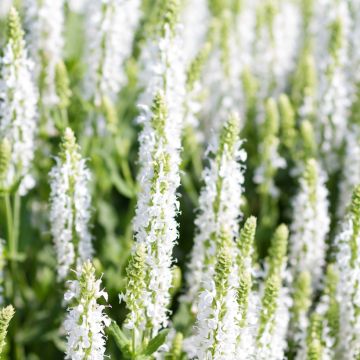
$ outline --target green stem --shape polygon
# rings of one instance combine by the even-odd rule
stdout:
[[[14,254],[12,255],[17,255],[18,253],[18,247],[20,228],[20,220],[21,202],[21,198],[20,196],[17,192],[14,197],[13,222],[13,230]]]
[[[14,247],[13,226],[13,214],[12,209],[10,195],[6,193],[4,197],[5,203],[6,220],[7,226],[7,234],[8,240],[7,238],[8,244],[9,254],[10,254],[12,258],[14,254]]]

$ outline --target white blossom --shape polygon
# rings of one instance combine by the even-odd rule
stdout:
[[[90,173],[86,166],[86,162],[81,156],[73,132],[67,127],[64,137],[60,154],[56,159],[56,164],[52,169],[49,175],[51,188],[50,201],[50,212],[49,216],[51,225],[51,231],[55,247],[58,265],[58,277],[61,281],[66,278],[71,267],[91,258],[93,253],[92,238],[89,230],[91,198],[89,188]]]
[[[56,65],[62,58],[64,43],[63,35],[64,19],[64,0],[24,0],[23,2],[25,13],[25,17],[28,33],[29,48],[36,65],[35,69],[36,77],[39,82],[41,97],[41,101],[44,106],[52,106],[57,104],[59,100],[56,93],[55,82],[55,69]]]
[[[219,139],[210,146],[207,153],[209,158],[209,166],[204,169],[202,176],[204,182],[204,186],[201,192],[199,200],[199,213],[195,221],[197,232],[195,236],[193,249],[190,262],[188,266],[187,279],[187,284],[189,288],[184,298],[189,304],[192,304],[193,311],[197,313],[197,304],[196,299],[205,279],[211,278],[214,270],[214,262],[216,255],[217,248],[215,239],[218,237],[222,228],[228,229],[235,238],[237,236],[239,229],[238,223],[242,215],[240,208],[242,202],[242,198],[244,178],[244,167],[243,163],[246,159],[246,153],[241,147],[242,143],[239,139],[238,134],[239,129],[238,122],[240,122],[236,116],[231,118],[224,126]]]
[[[33,63],[29,60],[18,15],[14,9],[9,14],[10,37],[4,49],[3,55],[0,60],[0,139],[7,138],[12,148],[10,165],[6,177],[6,185],[10,187],[21,179],[19,193],[24,196],[29,189],[33,187],[35,182],[30,173],[32,162],[34,157],[35,147],[34,143],[37,125],[37,104],[38,98],[36,89],[32,80]]]
[[[155,96],[151,112],[147,107],[143,107],[143,115],[140,120],[143,126],[140,138],[139,162],[141,166],[138,178],[141,187],[139,191],[135,217],[133,223],[136,242],[145,244],[146,254],[147,282],[143,292],[143,300],[146,316],[154,334],[167,325],[169,311],[167,308],[170,301],[169,291],[172,279],[172,252],[178,236],[176,216],[179,209],[179,205],[177,197],[177,189],[180,184],[180,175],[179,171],[180,159],[180,139],[179,124],[172,121],[168,113],[165,97],[161,92]]]
[[[104,328],[110,325],[111,320],[104,312],[105,306],[98,304],[99,299],[103,298],[107,301],[109,296],[105,291],[101,289],[101,279],[95,279],[95,270],[91,262],[87,261],[76,272],[76,280],[68,282],[68,289],[64,297],[67,302],[72,302],[72,306],[68,308],[68,313],[63,325],[67,336],[66,354],[65,359],[78,360],[86,359],[93,360],[100,360],[104,358],[106,343]]]
[[[84,57],[87,64],[87,71],[84,88],[89,98],[93,100],[96,106],[100,106],[104,97],[108,97],[114,102],[121,88],[126,84],[127,79],[125,69],[125,62],[131,55],[134,37],[141,15],[140,4],[141,6],[141,0],[101,0],[88,2],[86,12],[87,18],[86,31],[86,35],[88,47]]]
[[[326,238],[329,231],[330,221],[328,211],[328,192],[325,185],[326,178],[322,170],[315,160],[311,159],[307,161],[304,173],[300,180],[300,187],[298,193],[293,201],[293,219],[291,227],[289,262],[293,276],[297,276],[303,271],[309,271],[312,275],[312,281],[313,287],[318,288],[323,274],[323,267],[325,264],[326,242]]]
[[[359,202],[360,194],[358,185],[354,191],[352,203],[344,220],[340,231],[336,237],[335,241],[338,251],[336,257],[336,265],[338,269],[339,279],[337,292],[340,306],[340,336],[339,353],[343,354],[342,360],[354,359],[360,355],[360,318],[358,310],[360,303],[360,292],[359,281],[360,267],[359,254],[358,250],[360,245],[359,226],[360,217],[359,216]]]

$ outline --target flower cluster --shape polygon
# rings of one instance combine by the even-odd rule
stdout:
[[[86,166],[86,162],[81,156],[74,134],[69,127],[65,131],[59,156],[56,159],[56,164],[49,174],[50,178],[51,188],[50,200],[51,204],[49,217],[51,224],[51,231],[53,238],[58,264],[58,277],[61,281],[66,278],[72,266],[79,264],[91,258],[93,253],[92,240],[89,228],[91,199],[89,188],[90,173]]]
[[[107,301],[108,297],[107,293],[101,289],[101,280],[95,278],[95,270],[91,262],[87,261],[76,272],[76,280],[70,281],[68,283],[69,288],[64,297],[67,302],[72,302],[72,306],[68,308],[68,314],[64,323],[64,329],[67,335],[67,346],[65,359],[87,359],[100,360],[104,358],[105,350],[105,339],[104,328],[110,325],[110,320],[104,312],[105,306],[98,304],[99,299],[103,298]]]
[[[33,63],[29,60],[25,46],[24,35],[18,13],[13,7],[9,13],[8,26],[8,42],[4,49],[3,55],[0,60],[0,140],[5,147],[3,142],[7,141],[10,148],[10,157],[7,164],[6,172],[1,175],[3,178],[3,187],[10,188],[20,183],[20,187],[19,191],[21,195],[25,195],[29,189],[34,186],[34,179],[30,174],[30,170],[34,156],[35,146],[35,137],[37,125],[37,103],[38,99],[36,89],[32,79]]]

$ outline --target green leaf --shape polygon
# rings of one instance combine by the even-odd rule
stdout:
[[[168,329],[164,329],[156,336],[151,340],[146,348],[143,352],[143,353],[145,356],[149,356],[151,355],[158,350],[161,345],[163,345],[169,332],[169,330]]]
[[[112,321],[109,327],[108,326],[108,331],[113,337],[118,347],[126,359],[131,359],[130,342],[126,335],[124,333],[120,328],[115,321]]]

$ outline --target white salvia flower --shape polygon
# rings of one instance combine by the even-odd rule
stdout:
[[[237,274],[236,278],[237,300],[238,310],[237,319],[239,328],[239,332],[237,338],[236,350],[237,360],[244,360],[248,359],[250,354],[254,354],[256,346],[256,325],[258,314],[258,310],[260,303],[258,293],[252,290],[253,280],[253,267],[252,263],[254,250],[254,242],[256,226],[256,218],[250,217],[245,223],[241,231],[239,239],[237,243],[236,264]]]
[[[233,248],[231,233],[223,233],[218,240],[221,244],[217,252],[217,261],[214,272],[213,277],[206,280],[204,284],[204,290],[200,293],[198,302],[199,308],[196,327],[197,333],[193,340],[196,345],[196,359],[220,360],[236,359],[236,343],[238,334],[237,317],[237,311],[236,292],[231,281],[231,272],[233,268],[233,256],[232,252]]]
[[[283,1],[280,3],[269,1],[264,2],[260,1],[257,8],[257,36],[255,37],[253,59],[252,63],[253,67],[253,72],[259,80],[260,84],[259,96],[263,100],[270,96],[275,96],[285,91],[288,81],[288,77],[294,66],[297,53],[297,45],[300,33],[300,25],[298,4],[288,1]]]
[[[177,19],[179,10],[178,0],[166,2],[166,6],[162,10],[164,19],[160,19],[161,25],[159,29],[155,29],[150,35],[142,50],[140,60],[139,85],[145,89],[141,95],[139,103],[149,106],[155,94],[159,91],[163,91],[168,109],[169,121],[177,124],[180,130],[182,126],[184,117],[185,85],[186,80],[185,65],[183,49],[183,26],[179,24]]]
[[[244,167],[243,163],[246,159],[246,153],[241,147],[242,143],[239,138],[239,118],[235,115],[231,115],[229,119],[224,125],[217,143],[210,146],[208,150],[210,165],[203,172],[202,176],[205,183],[200,195],[199,202],[199,214],[195,221],[197,229],[197,233],[194,240],[194,244],[186,278],[189,288],[187,293],[184,297],[184,301],[192,305],[192,311],[197,313],[197,303],[196,299],[205,279],[211,278],[213,274],[216,257],[217,248],[215,239],[219,236],[221,229],[225,229],[230,232],[233,237],[237,236],[239,229],[238,223],[242,215],[240,208],[242,202],[242,198],[244,178]]]
[[[269,98],[266,102],[265,107],[264,122],[260,125],[261,129],[261,139],[258,152],[262,155],[260,159],[260,163],[255,171],[254,178],[254,182],[259,185],[258,188],[258,192],[264,197],[278,198],[279,193],[279,189],[276,187],[274,178],[278,170],[286,166],[286,162],[279,154],[279,149],[280,142],[278,137],[279,131],[279,114],[277,104],[273,98]]]
[[[337,296],[337,292],[339,276],[334,265],[330,264],[327,269],[327,271],[324,286],[320,299],[312,315],[308,317],[306,333],[301,339],[300,348],[296,355],[296,360],[319,359],[329,360],[332,359],[337,359],[336,349],[339,337],[339,313],[339,304]]]
[[[136,311],[145,312],[147,325],[151,327],[154,336],[162,327],[166,327],[169,313],[168,307],[170,300],[169,290],[172,282],[172,252],[178,236],[176,217],[179,206],[177,198],[177,189],[180,184],[179,166],[180,162],[180,137],[179,124],[174,123],[168,114],[164,95],[160,92],[155,96],[151,111],[143,106],[144,114],[142,118],[143,128],[139,139],[140,143],[139,160],[141,167],[138,177],[141,188],[139,192],[136,212],[133,224],[137,244],[144,244],[146,256],[146,277],[147,281],[144,288],[140,290],[142,294],[143,307]],[[130,314],[130,318],[140,318],[144,315]],[[126,294],[126,298],[130,298],[131,294]]]
[[[28,33],[29,48],[32,56],[36,64],[36,76],[39,82],[41,97],[41,101],[44,106],[52,106],[57,104],[59,100],[56,93],[55,82],[55,72],[56,64],[61,62],[64,43],[63,35],[64,19],[64,0],[24,0],[23,2]]]
[[[68,274],[71,267],[81,263],[91,258],[93,254],[92,239],[89,229],[91,198],[89,191],[89,187],[90,173],[86,166],[86,162],[82,158],[72,130],[67,127],[63,140],[59,157],[56,158],[56,164],[49,174],[50,178],[51,191],[50,198],[50,215],[51,231],[55,247],[58,264],[58,276],[59,280],[63,280]]]
[[[360,242],[359,228],[360,222],[360,188],[358,185],[354,191],[351,204],[346,217],[343,221],[341,230],[335,240],[338,251],[336,258],[336,265],[338,269],[339,279],[337,293],[340,306],[340,323],[339,352],[344,360],[356,359],[360,354],[360,318],[358,309],[360,305],[360,288],[359,284],[360,262],[359,254]]]
[[[323,273],[323,267],[325,263],[326,243],[326,238],[329,231],[330,221],[328,211],[328,202],[327,198],[328,194],[325,184],[326,179],[316,160],[310,159],[306,162],[304,173],[300,180],[300,188],[298,193],[293,202],[293,221],[290,228],[291,229],[289,261],[291,270],[294,277],[297,277],[301,272],[306,271],[311,273],[312,277],[312,284],[314,288],[319,288],[320,281]]]
[[[347,124],[346,120],[349,114],[349,108],[351,104],[350,92],[351,88],[348,80],[346,71],[348,63],[348,36],[350,21],[348,7],[346,2],[339,2],[338,5],[329,5],[328,14],[328,20],[326,27],[328,32],[327,37],[327,52],[324,54],[320,54],[322,60],[318,61],[320,78],[318,95],[319,97],[318,101],[319,107],[318,111],[319,121],[316,128],[319,143],[321,143],[321,150],[327,170],[332,172],[338,169],[339,164],[338,157],[338,153],[343,144],[347,128]]]
[[[4,49],[3,55],[0,61],[0,139],[6,138],[11,147],[11,157],[6,176],[5,184],[9,187],[19,180],[21,180],[19,191],[20,195],[25,195],[30,188],[34,186],[34,180],[29,173],[35,150],[34,140],[37,124],[37,112],[36,105],[38,99],[36,89],[33,83],[31,76],[33,69],[33,64],[28,58],[19,17],[15,9],[11,9],[9,16],[9,37],[8,42]]]
[[[85,60],[88,66],[87,75],[85,82],[85,90],[89,98],[93,100],[96,106],[101,106],[104,97],[108,97],[114,102],[120,90],[125,84],[127,80],[124,66],[126,61],[131,54],[134,36],[141,14],[140,8],[141,0],[101,0],[97,1],[89,1],[86,12],[88,20],[86,28],[86,32],[88,48],[85,55]]]
[[[256,339],[256,343],[255,354],[250,354],[250,358],[254,358],[258,360],[274,360],[283,359],[287,344],[286,338],[289,319],[289,309],[291,305],[291,301],[287,287],[283,284],[288,276],[288,272],[286,269],[286,258],[288,235],[288,228],[284,225],[280,225],[276,230],[269,251],[269,256],[267,264],[267,272],[265,280],[260,289],[261,301],[261,307],[258,322],[258,331]]]
[[[106,338],[104,332],[104,328],[110,325],[111,320],[104,312],[105,306],[97,304],[99,299],[103,298],[107,301],[108,295],[105,291],[101,289],[101,279],[96,280],[95,273],[95,269],[90,261],[86,261],[76,272],[76,280],[68,282],[69,288],[64,297],[67,302],[72,302],[72,306],[68,308],[68,314],[64,323],[64,328],[67,335],[66,355],[64,359],[79,360],[100,360],[104,358],[106,347]]]

